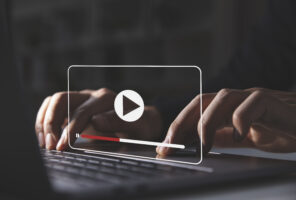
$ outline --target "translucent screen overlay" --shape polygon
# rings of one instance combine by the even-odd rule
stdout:
[[[72,149],[104,154],[126,157],[134,157],[148,159],[157,159],[175,162],[193,164],[199,164],[202,160],[202,146],[199,138],[196,129],[183,132],[181,138],[174,143],[161,143],[165,138],[169,127],[180,111],[194,98],[201,93],[201,72],[199,68],[194,66],[87,66],[69,66],[68,71],[68,124],[74,121],[79,106],[93,103],[94,107],[91,108],[91,113],[81,120],[82,124],[79,132],[71,134],[69,143]],[[72,91],[83,91],[93,94],[85,99],[77,100],[77,96],[70,95]],[[165,157],[156,154],[156,146],[161,146],[166,148],[173,153]],[[201,116],[201,106],[196,112]],[[106,96],[102,96],[101,92],[107,92]]]

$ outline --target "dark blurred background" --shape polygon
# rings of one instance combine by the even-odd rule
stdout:
[[[127,65],[131,64],[152,65],[199,65],[203,71],[203,79],[207,80],[218,72],[220,68],[226,65],[233,54],[242,43],[255,24],[263,18],[268,8],[268,1],[229,0],[225,1],[217,0],[132,0],[35,0],[13,0],[12,5],[12,14],[16,60],[24,75],[24,84],[27,92],[31,94],[33,105],[37,110],[43,98],[55,92],[67,89],[67,81],[66,70],[71,65],[109,65],[122,64]],[[113,77],[124,81],[131,78],[119,73]],[[163,72],[158,78],[159,84],[167,75]],[[185,81],[191,81],[196,76],[188,76]]]

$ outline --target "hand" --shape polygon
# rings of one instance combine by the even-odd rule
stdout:
[[[187,140],[192,140],[198,134],[202,140],[204,152],[208,152],[213,145],[228,147],[254,147],[262,150],[274,152],[291,152],[296,151],[296,92],[286,92],[257,88],[252,88],[245,90],[241,90],[223,89],[217,93],[205,94],[202,95],[202,109],[203,111],[202,120],[200,120],[200,96],[195,97],[182,111],[173,122],[170,126],[166,137],[163,143],[175,143],[179,144],[186,143]],[[173,149],[157,147],[156,152],[161,155],[167,155],[173,152]],[[203,133],[201,136],[201,130]]]
[[[68,92],[60,92],[46,98],[39,109],[36,120],[35,127],[40,146],[49,149],[63,150],[67,148],[69,139],[68,132],[69,131],[70,140],[73,144],[75,140],[75,133],[81,133],[87,125],[92,124],[97,131],[118,132],[131,135],[133,138],[137,138],[137,134],[141,134],[141,139],[152,139],[159,137],[162,127],[162,121],[159,113],[155,107],[151,106],[146,106],[143,114],[141,118],[135,122],[132,123],[121,120],[115,113],[113,105],[116,94],[115,92],[105,88],[97,90],[85,90],[77,92],[69,92],[70,100],[70,115],[71,121],[67,124],[68,110]]]

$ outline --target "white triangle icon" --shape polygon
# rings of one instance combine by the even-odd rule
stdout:
[[[136,92],[132,90],[124,90],[119,93],[116,97],[114,101],[114,108],[117,115],[123,120],[128,122],[132,122],[138,120],[142,115],[144,111],[144,103],[142,97]]]

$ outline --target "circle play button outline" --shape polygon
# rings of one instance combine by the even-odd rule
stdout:
[[[117,94],[117,95],[114,101],[114,108],[116,113],[118,117],[127,122],[133,122],[139,119],[142,115],[144,111],[144,102],[142,98],[138,93],[133,90],[124,90]]]

